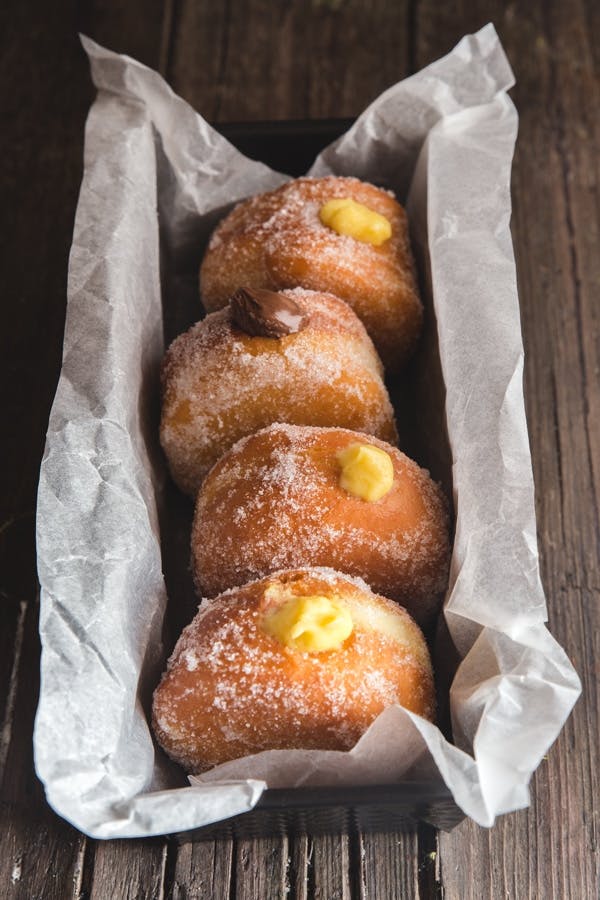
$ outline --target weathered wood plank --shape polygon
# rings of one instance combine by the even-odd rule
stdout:
[[[279,900],[287,895],[288,841],[286,836],[270,838],[243,839],[236,842],[234,868],[234,888],[236,900],[252,900],[259,898],[266,900]]]
[[[0,827],[2,834],[0,849],[0,874],[1,896],[7,900],[62,900],[79,897],[78,887],[80,868],[80,862],[85,844],[85,838],[73,828],[61,821],[46,807],[40,805],[34,812],[29,804],[3,804],[0,810]]]
[[[289,900],[308,900],[309,896],[308,889],[308,874],[312,861],[312,844],[307,835],[300,835],[289,838],[289,865],[288,872]]]
[[[22,648],[27,607],[26,603],[7,596],[2,596],[0,606],[0,780],[3,776],[5,763],[10,743],[15,708],[19,667]]]
[[[386,898],[386,900],[409,900],[420,897],[420,864],[419,833],[415,832],[401,836],[395,833],[387,834],[363,834],[360,842],[361,860],[353,860],[353,867],[360,863],[360,900],[373,900],[373,898]]]
[[[169,853],[173,858],[173,868],[171,873],[168,865],[164,888],[164,895],[167,900],[218,900],[229,900],[231,891],[233,847],[233,840],[199,841],[169,846]]]
[[[3,237],[3,304],[0,353],[6,368],[2,384],[2,408],[8,428],[3,429],[0,475],[0,593],[3,607],[2,660],[0,671],[3,707],[2,755],[7,761],[3,780],[0,837],[0,880],[2,896],[32,898],[78,897],[87,881],[92,844],[48,808],[34,773],[31,739],[38,692],[39,650],[37,623],[34,517],[37,482],[47,420],[61,362],[68,259],[76,203],[82,172],[84,122],[93,93],[86,60],[77,36],[77,29],[93,31],[94,9],[99,19],[106,12],[106,22],[93,37],[114,44],[121,28],[131,30],[136,17],[139,40],[130,42],[129,50],[151,61],[144,47],[154,28],[145,21],[141,4],[128,4],[129,26],[124,15],[115,22],[112,11],[103,4],[64,2],[51,5],[32,0],[1,6],[0,33],[7,36],[0,59],[3,119],[0,144],[4,165],[0,173],[0,227]],[[7,643],[11,637],[15,652],[10,655]]]
[[[268,0],[253,0],[229,5],[200,2],[181,2],[176,18],[168,76],[175,90],[210,120],[218,122],[354,116],[383,90],[405,74],[409,56],[409,2],[392,3],[381,0],[366,5],[360,0],[314,0],[310,5],[300,0],[273,3]]]
[[[90,872],[90,883],[88,888],[90,900],[110,900],[115,897],[121,900],[160,900],[164,897],[163,887],[167,852],[167,846],[164,839],[143,840],[115,840],[95,843],[94,862]]]
[[[598,211],[599,81],[592,54],[597,52],[582,3],[534,3],[524,6],[484,3],[464,5],[459,12],[423,1],[418,5],[416,61],[419,67],[437,56],[467,30],[473,30],[489,18],[494,20],[518,78],[514,98],[520,113],[520,134],[513,181],[514,209],[513,222],[526,354],[526,396],[535,477],[542,574],[548,597],[550,627],[582,675],[584,695],[545,763],[534,777],[531,809],[504,817],[490,833],[467,821],[449,835],[439,835],[441,880],[447,898],[516,897],[590,897],[598,895],[599,849],[591,799],[598,791],[598,683],[599,585],[596,579],[598,552],[598,462],[600,458],[598,288],[600,281],[597,251]]]
[[[0,230],[2,234],[4,297],[0,335],[0,356],[6,366],[1,388],[4,421],[0,475],[0,593],[3,610],[2,657],[3,720],[1,756],[7,767],[3,773],[0,839],[0,882],[5,897],[69,897],[84,839],[49,811],[33,772],[31,737],[37,697],[38,659],[34,517],[37,478],[47,418],[60,364],[68,250],[81,169],[82,128],[91,91],[85,81],[85,62],[73,27],[76,3],[63,3],[61,10],[45,15],[42,3],[29,2],[0,9],[0,34],[7,36],[0,59],[0,82],[3,86],[3,126],[0,130],[0,152],[5,163],[0,172]]]
[[[57,818],[45,803],[41,786],[34,775],[31,737],[37,701],[37,671],[39,655],[39,641],[37,633],[37,603],[25,604],[25,613],[20,623],[18,634],[20,645],[15,655],[7,713],[3,731],[5,762],[1,788],[0,827],[0,882],[3,897],[27,900],[31,898],[51,898],[59,900],[73,895],[78,876],[78,866],[85,844],[85,838],[65,822]]]
[[[354,847],[349,836],[344,834],[314,836],[309,839],[312,846],[311,857],[311,867],[308,873],[308,894],[315,900],[349,900],[355,895],[352,889],[355,876],[360,868],[360,861],[359,854],[352,853]]]
[[[87,0],[79,5],[77,25],[79,31],[112,50],[126,54],[156,70],[160,67],[165,50],[164,45],[171,26],[172,14],[171,3],[164,0],[148,0],[144,3],[136,2],[119,3],[114,0]]]

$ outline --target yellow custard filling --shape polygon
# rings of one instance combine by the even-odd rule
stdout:
[[[319,217],[323,224],[340,234],[349,236],[361,241],[377,246],[381,245],[391,237],[392,231],[391,224],[387,218],[350,198],[339,198],[328,201],[320,208]]]
[[[339,601],[322,595],[294,596],[266,615],[262,624],[264,630],[287,647],[304,652],[320,652],[339,648],[352,632],[353,628],[352,617],[348,608]]]
[[[353,443],[337,454],[337,459],[341,467],[339,482],[341,488],[354,496],[369,502],[374,502],[380,499],[390,491],[394,480],[394,470],[392,461],[388,453],[370,444]]]

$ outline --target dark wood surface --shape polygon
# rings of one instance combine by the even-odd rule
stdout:
[[[600,896],[598,798],[600,613],[599,534],[600,426],[600,78],[600,5],[594,0],[506,3],[477,0],[441,3],[430,0],[286,0],[166,0],[43,3],[26,0],[0,8],[1,184],[3,421],[0,475],[0,774],[0,895],[13,898],[324,898],[571,898],[583,900]],[[38,688],[38,654],[34,527],[35,493],[47,419],[60,367],[69,245],[81,173],[84,118],[93,95],[85,59],[75,33],[79,30],[160,70],[178,93],[215,122],[355,115],[384,88],[448,51],[462,35],[491,21],[495,23],[518,78],[513,96],[522,118],[513,178],[513,222],[526,353],[526,397],[535,478],[542,573],[548,597],[551,630],[568,652],[583,680],[583,695],[561,735],[533,779],[531,808],[502,818],[490,831],[466,821],[448,835],[423,827],[415,833],[202,842],[177,845],[162,839],[98,842],[85,838],[48,809],[33,770],[31,738]]]

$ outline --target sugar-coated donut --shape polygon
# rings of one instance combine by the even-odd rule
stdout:
[[[201,605],[198,614],[179,639],[153,700],[153,727],[159,744],[189,772],[197,773],[224,762],[268,749],[350,749],[384,708],[397,703],[431,720],[434,714],[433,676],[426,643],[419,629],[407,612],[388,600],[372,593],[364,582],[326,569],[307,568],[282,572],[229,591]]]
[[[395,448],[375,438],[344,429],[273,425],[238,442],[212,469],[198,494],[192,533],[192,569],[197,587],[202,596],[214,596],[223,590],[280,569],[306,565],[327,566],[363,578],[374,591],[401,603],[420,624],[425,624],[437,608],[447,582],[449,559],[449,535],[447,505],[440,489],[420,467]],[[351,491],[367,486],[368,499]]]
[[[167,352],[162,367],[162,408],[160,438],[174,479],[181,489],[194,497],[207,470],[239,439],[273,422],[340,426],[361,430],[394,443],[397,438],[392,407],[382,377],[382,365],[364,327],[346,303],[331,295],[297,289],[283,292],[237,290],[226,308],[210,315],[175,340]]]
[[[221,308],[239,284],[255,288],[287,288],[296,286],[332,293],[347,301],[364,323],[386,367],[391,370],[399,368],[414,348],[422,324],[422,308],[418,293],[405,213],[391,193],[355,178],[330,176],[322,178],[301,178],[290,182],[271,192],[243,201],[217,226],[200,270],[201,295],[206,310]],[[391,237],[376,245],[347,233],[339,233],[322,220],[321,213],[328,201],[347,198],[388,221],[391,227]]]

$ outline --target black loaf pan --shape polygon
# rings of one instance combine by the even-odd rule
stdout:
[[[439,782],[411,781],[371,786],[267,789],[253,810],[218,823],[172,836],[181,842],[230,837],[247,838],[283,834],[325,834],[346,831],[378,832],[411,831],[424,822],[449,831],[465,818],[446,787]],[[415,247],[421,290],[426,310],[426,322],[422,341],[415,357],[401,376],[388,384],[399,422],[401,449],[431,471],[451,499],[451,459],[446,436],[443,380],[441,374],[427,263]],[[334,120],[232,123],[215,127],[248,157],[264,162],[274,169],[296,176],[305,174],[319,151],[346,131],[353,120]],[[427,635],[432,650],[438,695],[438,723],[447,737],[451,736],[448,709],[448,689],[458,661],[441,618],[435,633]],[[177,584],[183,554],[188,553],[189,510],[175,489],[170,490],[168,523],[180,536],[166,552],[164,561],[168,588],[171,595],[181,594],[181,583]],[[185,610],[169,617],[170,645],[193,614],[198,599],[191,596]],[[168,340],[174,336],[165,321]]]

